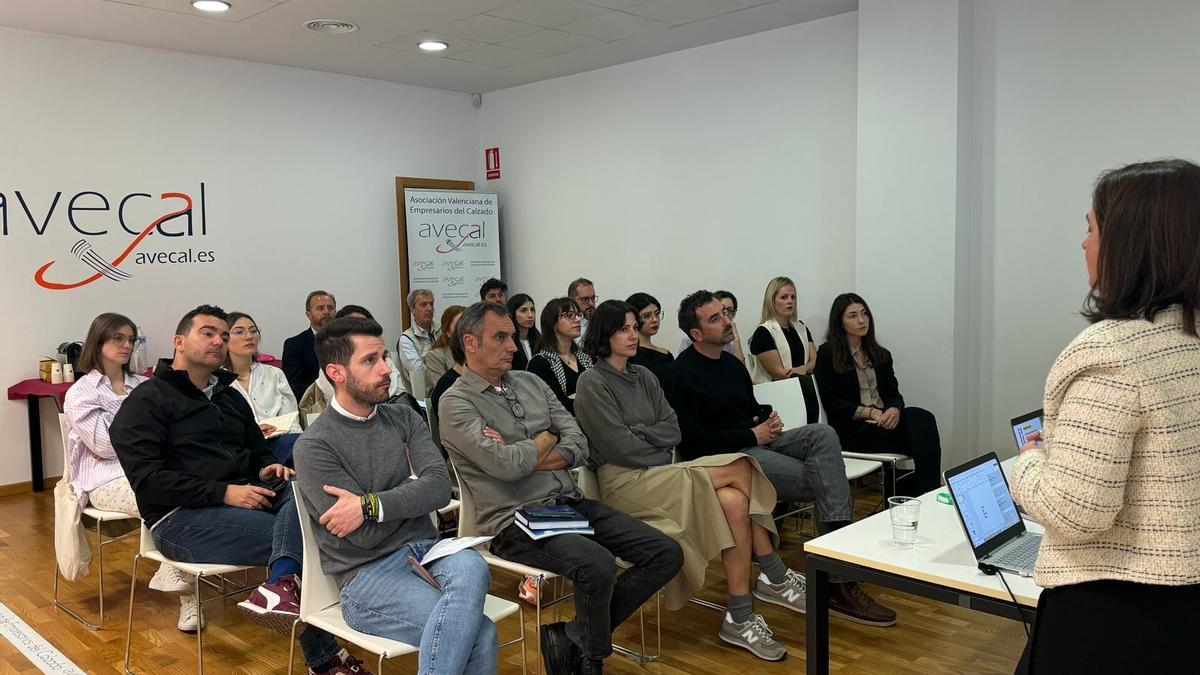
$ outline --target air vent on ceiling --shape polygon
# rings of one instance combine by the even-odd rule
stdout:
[[[358,26],[349,22],[337,20],[323,20],[312,20],[308,21],[304,24],[307,29],[316,32],[341,34],[353,32],[357,30]]]

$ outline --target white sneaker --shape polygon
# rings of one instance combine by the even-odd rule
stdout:
[[[180,631],[187,632],[196,632],[197,628],[198,612],[198,606],[194,595],[188,594],[180,596],[181,607],[177,626]],[[200,624],[202,628],[206,621]]]
[[[194,576],[183,572],[173,565],[163,563],[149,582],[149,588],[162,592],[173,593],[183,593],[193,590]]]

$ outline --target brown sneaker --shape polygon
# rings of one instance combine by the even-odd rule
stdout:
[[[829,611],[831,615],[839,616],[848,620],[867,625],[881,627],[889,627],[895,625],[897,616],[895,611],[878,603],[864,591],[858,583],[854,582],[830,584],[830,591]]]

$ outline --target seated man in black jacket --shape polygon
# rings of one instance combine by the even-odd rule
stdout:
[[[837,433],[825,424],[807,424],[784,431],[780,415],[766,406],[760,406],[754,396],[752,381],[744,364],[723,349],[735,337],[732,322],[723,304],[710,292],[702,290],[685,297],[678,311],[678,325],[694,342],[668,367],[663,380],[664,393],[677,416],[683,437],[677,449],[685,461],[708,455],[741,452],[756,458],[782,501],[815,501],[817,531],[822,535],[850,523],[851,507],[845,468]],[[834,614],[866,625],[887,626],[895,625],[896,613],[874,601],[854,582],[833,583],[829,610]]]
[[[110,426],[110,437],[124,471],[134,491],[139,510],[159,550],[168,558],[185,562],[268,566],[269,579],[240,605],[252,619],[288,634],[298,614],[302,549],[300,529],[289,480],[293,472],[277,462],[267,446],[246,398],[230,387],[236,375],[220,368],[226,357],[229,328],[225,312],[216,306],[202,305],[184,315],[176,330],[174,360],[160,360],[152,378],[129,394]],[[330,633],[310,628],[299,637],[310,672],[365,673],[359,661],[340,648]]]

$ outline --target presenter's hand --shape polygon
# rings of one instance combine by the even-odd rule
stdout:
[[[274,497],[275,493],[269,489],[261,486],[243,485],[227,485],[223,499],[223,503],[233,507],[254,510],[264,510],[271,507],[270,498]]]
[[[335,536],[343,538],[357,529],[363,524],[364,520],[361,501],[359,496],[349,491],[325,484],[322,489],[328,494],[337,497],[336,503],[320,516],[319,523],[323,525]]]
[[[264,481],[281,480],[286,480],[290,478],[295,474],[294,470],[286,467],[279,463],[275,463],[267,466],[262,469],[259,474],[259,478]]]
[[[1019,448],[1019,455],[1024,453],[1029,450],[1034,449],[1041,449],[1043,446],[1043,441],[1041,432],[1034,432],[1026,436],[1026,444]]]
[[[894,430],[897,426],[900,420],[900,412],[898,408],[892,407],[884,411],[878,418],[878,422],[879,426],[887,430]]]

